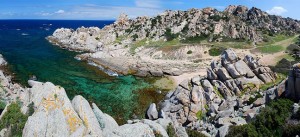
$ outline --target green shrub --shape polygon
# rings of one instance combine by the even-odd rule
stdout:
[[[285,137],[297,137],[295,136],[300,135],[300,124],[294,125],[290,124],[286,124],[283,129],[283,132],[282,136]]]
[[[213,48],[209,49],[209,55],[212,56],[218,56],[226,49],[219,47],[215,47],[217,48]]]
[[[1,101],[0,102],[0,109],[4,110],[6,106],[5,102]]]
[[[199,43],[204,40],[207,40],[208,39],[208,35],[207,35],[201,34],[203,35],[199,35],[192,37],[186,37],[185,39],[180,41],[180,42],[185,43],[191,44],[194,43]]]
[[[245,124],[247,125],[234,126],[230,126],[230,128],[228,134],[227,133],[226,137],[257,137],[258,135],[257,131],[256,133],[256,129],[253,125],[249,124]]]
[[[204,115],[202,111],[200,109],[196,114],[197,119],[199,120],[203,119]]]
[[[219,21],[223,18],[221,16],[217,15],[212,15],[214,16],[209,16],[209,19],[211,19],[215,21]]]
[[[34,103],[33,102],[29,104],[28,107],[28,115],[31,116],[34,112]]]
[[[167,127],[167,133],[169,136],[170,137],[176,137],[176,133],[174,128],[172,124],[170,122],[169,125]]]
[[[200,132],[196,131],[197,130],[186,129],[187,133],[189,137],[207,137],[205,135]]]
[[[136,42],[136,40],[138,37],[137,33],[136,35],[135,33],[132,37],[134,42],[135,40]]]
[[[270,135],[277,136],[281,136],[282,132],[282,127],[285,123],[285,120],[290,116],[292,108],[293,103],[291,100],[285,99],[279,99],[275,101],[273,101],[267,105],[267,107],[262,109],[259,115],[256,116],[256,120],[253,123],[254,127],[255,126],[258,133],[263,136],[272,136]]]
[[[188,54],[192,54],[192,51],[190,50],[186,53]]]
[[[174,39],[178,37],[178,34],[174,34],[172,33],[170,28],[166,28],[166,30],[164,36],[166,37],[167,41],[172,41]]]
[[[21,109],[19,105],[17,103],[13,103],[9,105],[7,109],[7,112],[5,113],[0,121],[0,129],[7,128],[7,127],[11,127],[11,132],[12,136],[22,136],[22,131],[28,118],[28,116],[23,114],[20,109]]]
[[[1,114],[5,108],[6,106],[6,104],[2,101],[0,101],[0,116]]]
[[[271,102],[264,108],[262,108],[260,113],[256,116],[255,120],[251,122],[248,124],[241,126],[233,126],[231,127],[227,136],[237,136],[241,137],[254,136],[262,136],[260,137],[269,136],[283,136],[285,133],[283,126],[285,125],[285,121],[290,117],[292,109],[293,102],[291,100],[287,99],[279,99]],[[289,130],[293,130],[290,132],[295,132],[300,131],[296,128],[292,128]]]

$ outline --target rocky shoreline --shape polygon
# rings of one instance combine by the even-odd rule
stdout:
[[[34,110],[32,115],[29,116],[24,127],[22,137],[43,136],[78,136],[113,137],[150,136],[161,135],[165,137],[168,137],[167,128],[172,121],[167,118],[162,118],[154,120],[149,120],[145,119],[141,120],[129,120],[127,125],[118,125],[116,121],[110,116],[102,112],[94,103],[90,104],[86,99],[79,95],[70,100],[67,96],[66,91],[61,87],[48,82],[44,83],[31,80],[27,81],[31,88],[24,88],[17,84],[13,84],[10,79],[10,76],[4,76],[2,70],[0,70],[1,88],[1,101],[5,101],[6,106],[0,116],[0,120],[6,113],[9,113],[8,109],[10,105],[17,102],[21,106],[21,111],[24,115],[28,115],[30,108]],[[0,137],[8,137],[12,134],[11,127],[7,127],[0,130]],[[174,126],[174,128],[182,129],[175,134],[181,134],[186,135],[185,129],[180,126]],[[7,64],[1,55],[0,61],[1,66]]]

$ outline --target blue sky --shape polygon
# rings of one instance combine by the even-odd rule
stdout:
[[[223,10],[229,5],[244,5],[250,7],[257,7],[272,14],[280,15],[285,17],[289,17],[297,19],[300,19],[300,0],[108,0],[110,1],[104,0],[0,0],[0,19],[67,19],[90,20],[100,20],[115,19],[121,13],[126,13],[132,18],[139,16],[147,15],[152,16],[162,12],[169,9],[174,10],[186,10],[192,8],[196,8],[213,7],[219,10]]]

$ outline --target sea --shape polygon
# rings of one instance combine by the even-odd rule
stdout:
[[[67,20],[0,20],[0,52],[8,62],[8,69],[13,75],[13,81],[28,87],[27,81],[31,77],[35,75],[40,82],[51,82],[55,84],[64,87],[70,100],[76,95],[81,95],[87,99],[90,103],[96,103],[102,111],[114,117],[120,124],[125,123],[126,120],[134,118],[143,118],[148,105],[153,102],[157,102],[164,96],[156,93],[154,88],[152,85],[153,79],[150,80],[133,76],[111,76],[105,73],[100,69],[83,61],[79,61],[74,58],[78,53],[65,50],[51,44],[44,38],[54,33],[53,32],[58,28],[70,28],[75,29],[82,26],[87,27],[91,27],[93,26],[101,28],[114,22],[115,21]]]

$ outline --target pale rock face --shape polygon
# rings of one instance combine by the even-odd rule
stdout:
[[[153,121],[149,120],[145,120],[147,119],[143,120],[142,119],[142,123],[149,125],[149,126],[154,132],[159,134],[163,136],[164,137],[168,137],[168,135],[166,131],[162,126],[162,125],[159,124]]]
[[[0,55],[0,66],[7,65],[7,63],[1,54]]]
[[[126,124],[121,126],[117,129],[119,133],[118,135],[122,136],[123,137],[134,137],[132,136],[139,137],[153,137],[155,136],[152,130],[149,126],[149,125],[141,123],[136,123],[134,124]]]
[[[152,103],[149,107],[147,111],[147,115],[149,119],[154,120],[158,118],[158,112],[156,108],[156,104],[154,103]]]
[[[73,29],[72,31],[72,29],[62,28],[60,29],[58,29],[54,31],[53,36],[59,39],[64,40],[69,39],[71,37]]]
[[[58,135],[67,136],[71,136],[75,134],[80,136],[84,135],[85,126],[84,126],[83,122],[77,115],[73,108],[71,103],[66,94],[63,88],[56,86],[48,82],[46,83],[34,82],[32,80],[30,85],[34,85],[29,91],[31,94],[31,100],[34,104],[35,111],[33,115],[29,117],[28,121],[27,121],[23,131],[23,137],[40,136],[54,136]]]
[[[83,96],[78,95],[74,97],[72,101],[72,106],[73,104],[74,109],[82,120],[83,120],[84,125],[87,127],[87,131],[88,135],[90,135],[96,137],[101,137],[102,135],[102,131],[97,119],[94,113],[87,100],[82,97]]]
[[[108,137],[114,136],[115,134],[116,133],[112,133],[114,132],[112,131],[119,132],[116,130],[119,126],[115,120],[110,116],[109,115],[104,113],[93,103],[92,105],[94,113],[96,117],[103,132],[103,136]]]

